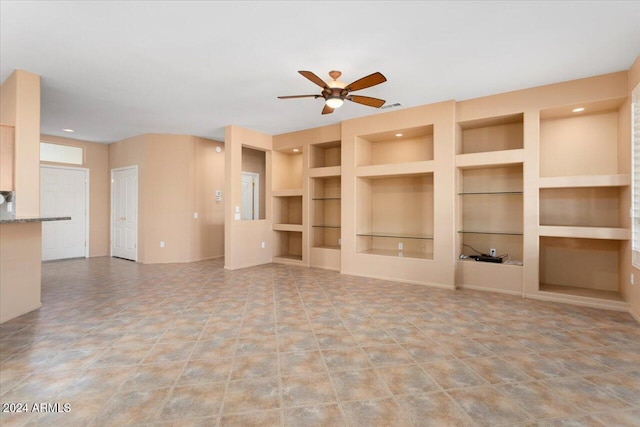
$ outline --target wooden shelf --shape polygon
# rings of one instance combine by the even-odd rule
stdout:
[[[625,240],[630,240],[630,230],[625,228],[593,227],[556,226],[542,225],[539,228],[539,235],[547,237],[583,238],[592,239]]]
[[[434,161],[429,160],[425,161],[402,163],[398,163],[386,165],[379,165],[361,166],[356,168],[356,176],[364,178],[389,177],[394,177],[423,174],[428,173],[433,173],[434,169]]]
[[[524,234],[521,232],[509,232],[487,231],[477,231],[463,230],[459,230],[458,233],[463,234],[472,234],[493,235],[500,235],[517,236],[521,236]]]
[[[541,177],[539,180],[539,188],[567,188],[590,187],[618,187],[631,185],[631,178],[629,174],[616,174],[612,175],[590,175],[578,176],[556,177]]]
[[[304,227],[300,224],[273,224],[272,228],[273,228],[274,231],[285,231],[298,232],[302,232]]]
[[[463,154],[456,155],[456,166],[463,169],[466,168],[471,168],[497,166],[509,165],[523,163],[524,159],[524,149],[514,149],[508,150],[486,152]]]
[[[544,284],[540,284],[539,290],[545,292],[555,293],[567,295],[595,298],[604,300],[624,302],[624,299],[619,292],[602,290],[583,288],[571,286],[558,285]]]
[[[272,192],[272,196],[275,197],[287,197],[302,196],[304,190],[300,189],[284,189],[282,190],[273,190]]]
[[[309,169],[309,177],[315,178],[318,177],[337,177],[341,176],[341,166],[332,166],[328,167],[324,167],[314,168]]]
[[[296,255],[282,255],[278,256],[274,256],[271,260],[275,263],[281,263],[288,264],[301,265],[302,263],[302,256]]]
[[[337,250],[341,250],[341,246],[335,245],[322,245],[318,246],[313,246],[314,249],[320,249]]]

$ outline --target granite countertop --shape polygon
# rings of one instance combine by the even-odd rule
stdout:
[[[65,217],[0,217],[0,224],[25,223],[32,223],[48,221],[54,221],[71,220],[71,217],[67,216]]]

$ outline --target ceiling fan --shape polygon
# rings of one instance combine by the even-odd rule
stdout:
[[[357,91],[377,85],[387,80],[381,73],[376,72],[355,81],[347,85],[337,79],[341,76],[341,72],[333,70],[329,74],[333,81],[326,82],[311,71],[298,71],[301,75],[322,88],[321,94],[309,95],[279,96],[278,99],[307,98],[305,97],[322,98],[326,101],[321,114],[328,114],[333,113],[334,109],[338,108],[343,105],[344,100],[347,100],[371,107],[380,108],[385,102],[385,100],[371,97],[349,94],[352,92]]]

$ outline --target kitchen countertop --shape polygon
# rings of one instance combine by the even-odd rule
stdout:
[[[0,217],[0,224],[28,223],[32,223],[50,221],[54,221],[71,220],[71,217],[67,216],[65,217]]]

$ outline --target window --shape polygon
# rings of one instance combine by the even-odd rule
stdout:
[[[632,260],[635,267],[640,268],[640,84],[634,90],[632,96],[632,165]]]
[[[72,146],[43,142],[42,142],[40,144],[40,161],[60,163],[79,165],[83,165],[84,155],[83,148],[81,147]]]

